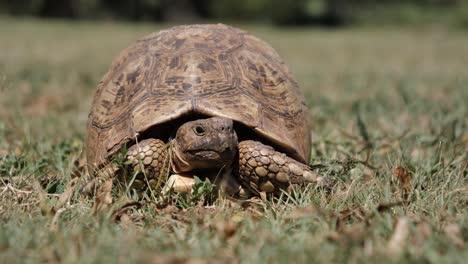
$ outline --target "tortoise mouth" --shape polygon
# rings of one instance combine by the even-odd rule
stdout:
[[[188,150],[187,153],[194,157],[205,160],[217,160],[221,158],[221,153],[217,152],[219,151],[211,150]]]
[[[227,151],[220,152],[215,150],[189,150],[185,152],[187,153],[195,159],[198,160],[208,160],[206,161],[213,160],[224,160],[229,156],[229,152]]]

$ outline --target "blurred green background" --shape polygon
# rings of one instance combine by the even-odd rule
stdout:
[[[212,20],[228,22],[237,21],[271,23],[277,25],[303,25],[340,26],[362,24],[441,24],[460,27],[468,27],[468,1],[464,0],[131,0],[0,0],[0,14],[5,14],[17,16],[32,16],[77,19],[92,19],[107,20],[187,22],[204,20],[208,21]]]

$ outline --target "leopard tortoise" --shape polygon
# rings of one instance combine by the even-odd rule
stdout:
[[[153,189],[162,182],[176,191],[185,192],[191,188],[194,175],[208,177],[227,195],[258,195],[264,193],[276,194],[295,184],[316,183],[323,180],[306,165],[310,155],[310,137],[307,119],[308,113],[304,97],[286,65],[271,46],[257,38],[239,29],[220,24],[212,25],[200,25],[178,26],[143,37],[122,52],[99,83],[88,119],[86,153],[89,171],[96,177],[102,177],[102,169],[123,146],[128,149],[125,157],[133,170],[145,170],[131,183]]]

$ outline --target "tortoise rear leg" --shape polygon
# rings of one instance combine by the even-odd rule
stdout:
[[[169,149],[165,143],[162,140],[150,138],[141,141],[129,148],[126,157],[130,163],[130,173],[126,178],[120,179],[132,184],[131,187],[138,190],[143,190],[148,186],[152,189],[159,188],[163,186],[168,176],[170,169],[170,164]],[[132,183],[127,181],[132,180],[132,179],[135,173],[138,173]],[[128,178],[129,175],[132,178]]]
[[[266,192],[267,193],[278,193],[281,189],[285,190],[293,184],[314,183],[320,184],[325,180],[314,172],[306,165],[297,161],[274,149],[257,141],[247,140],[239,143],[239,176],[242,181],[256,193]]]

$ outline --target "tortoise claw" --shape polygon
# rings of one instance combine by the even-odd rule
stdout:
[[[185,175],[177,174],[172,174],[168,179],[165,185],[162,190],[162,194],[166,194],[172,191],[174,192],[181,193],[190,193],[195,182],[194,178]]]

